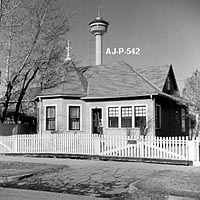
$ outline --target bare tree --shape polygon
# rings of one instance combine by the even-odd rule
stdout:
[[[6,78],[4,81],[4,92],[1,117],[1,121],[4,123],[10,102],[16,102],[14,120],[17,123],[22,102],[30,86],[33,85],[37,86],[36,80],[38,80],[41,75],[39,72],[45,71],[48,76],[53,67],[58,67],[63,50],[63,40],[69,28],[69,19],[72,17],[60,11],[61,5],[59,1],[53,0],[33,0],[19,1],[14,4],[12,0],[6,0],[10,12],[5,12],[5,9],[1,9],[3,13],[7,13],[4,17],[6,21],[4,23],[2,18],[3,29],[0,33],[4,42],[4,47],[0,55],[5,58],[1,64],[4,68],[6,65]]]
[[[196,120],[195,118],[191,118],[191,123],[192,133],[194,128],[196,125],[196,136],[200,130],[200,71],[197,70],[192,74],[193,75],[185,80],[185,85],[183,91],[183,97],[187,99],[189,103],[189,110],[191,114],[195,114],[197,116]]]
[[[183,92],[183,97],[187,99],[189,101],[192,112],[193,111],[200,113],[200,71],[196,70],[192,75],[192,76],[186,79],[185,82]]]

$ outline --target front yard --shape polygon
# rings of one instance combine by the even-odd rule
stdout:
[[[120,165],[118,168],[118,162],[85,161],[89,163],[83,165],[84,161],[79,161],[81,165],[71,165],[69,159],[69,165],[63,164],[27,163],[29,162],[10,162],[0,161],[0,187],[7,187],[49,191],[62,193],[66,193],[108,198],[115,199],[140,199],[144,200],[155,199],[167,199],[167,195],[173,195],[189,197],[200,198],[200,173],[196,171],[190,171],[168,170],[160,168],[160,170],[151,168],[151,164],[149,164],[150,168],[144,169],[130,165],[130,163],[119,163]]]

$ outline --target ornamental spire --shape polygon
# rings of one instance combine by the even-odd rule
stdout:
[[[66,48],[67,52],[67,56],[65,60],[65,61],[69,61],[72,60],[70,56],[70,54],[72,47],[70,47],[70,41],[68,39],[67,43],[67,47]]]

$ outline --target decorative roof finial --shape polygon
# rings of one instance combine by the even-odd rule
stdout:
[[[70,50],[71,52],[72,47],[70,47],[70,41],[68,39],[67,44],[67,48],[66,46],[67,52],[67,56],[65,60],[66,61],[70,61],[71,59],[70,54]]]

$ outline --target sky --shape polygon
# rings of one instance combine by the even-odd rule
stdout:
[[[86,65],[93,64],[94,60],[88,58],[93,57],[95,52],[94,45],[94,37],[89,31],[89,27],[88,23],[95,19],[98,13],[98,6],[100,9],[101,17],[109,23],[108,31],[103,37],[103,51],[104,55],[103,60],[104,63],[116,62],[122,60],[136,68],[172,64],[175,72],[180,91],[182,90],[184,84],[184,80],[191,75],[196,69],[200,69],[200,0],[115,0],[63,0],[65,12],[70,14],[73,10],[74,14],[70,21],[70,30],[67,36],[71,43],[72,49],[72,53],[77,59],[81,61],[79,65]],[[111,50],[121,48],[140,48],[140,55],[130,54],[131,55],[123,54],[105,54],[108,48]]]

